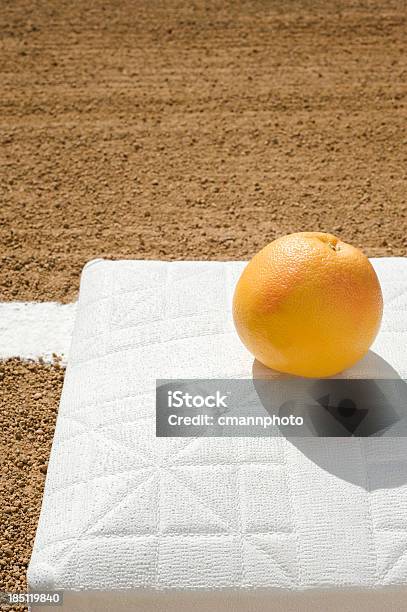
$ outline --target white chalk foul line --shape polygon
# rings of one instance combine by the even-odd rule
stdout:
[[[41,357],[46,361],[53,361],[53,353],[62,357],[62,362],[66,363],[69,351],[75,317],[76,303],[63,305],[55,302],[2,302],[0,306],[0,360],[12,357],[19,357],[23,359],[37,359]]]

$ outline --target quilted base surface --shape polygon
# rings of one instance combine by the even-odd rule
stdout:
[[[234,331],[229,308],[234,286],[244,264],[237,262],[112,262],[99,260],[87,265],[83,274],[76,323],[47,478],[42,510],[29,572],[31,588],[74,590],[98,589],[122,594],[126,609],[167,609],[172,600],[178,610],[192,602],[203,610],[213,596],[217,607],[226,609],[237,592],[244,609],[263,609],[277,604],[280,597],[287,598],[284,609],[308,609],[310,597],[322,597],[323,604],[314,601],[311,609],[327,609],[341,598],[342,610],[347,609],[346,599],[351,592],[353,610],[356,596],[372,610],[371,593],[392,599],[407,587],[407,438],[312,438],[293,443],[284,438],[155,438],[155,379],[252,377],[253,361]],[[368,356],[343,376],[373,378],[407,378],[406,334],[407,330],[407,260],[388,259],[373,260],[384,291],[385,313],[381,332]],[[90,610],[89,594],[74,595],[67,609]],[[105,609],[118,610],[118,600],[105,594]],[[166,607],[162,607],[163,592],[167,592]]]

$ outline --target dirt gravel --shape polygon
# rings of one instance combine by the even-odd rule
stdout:
[[[405,255],[407,247],[405,185],[407,174],[406,96],[407,4],[399,0],[294,1],[236,0],[91,1],[67,0],[5,0],[1,6],[0,184],[0,299],[72,300],[76,297],[80,268],[93,257],[245,259],[277,235],[297,230],[327,230],[365,249],[367,255]]]
[[[77,294],[80,270],[85,262],[95,257],[181,259],[244,259],[279,234],[302,230],[327,230],[363,248],[368,255],[405,255],[407,250],[407,205],[405,194],[407,171],[406,96],[407,4],[400,0],[270,0],[170,0],[152,1],[3,0],[0,7],[0,243],[0,300],[74,300]],[[9,360],[0,365],[0,441],[1,445],[0,590],[22,590],[37,520],[63,376],[60,367]]]
[[[64,369],[57,363],[53,365],[11,359],[0,363],[0,573],[0,592],[24,591],[26,587],[26,571],[30,556],[40,509],[43,489],[64,373]]]

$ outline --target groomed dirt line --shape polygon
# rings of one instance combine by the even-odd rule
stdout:
[[[400,0],[302,1],[149,0],[104,2],[100,0],[21,0],[3,2],[0,11],[0,75],[2,86],[0,101],[0,245],[0,299],[72,300],[76,297],[80,268],[92,257],[243,259],[277,235],[296,230],[329,230],[364,248],[369,255],[404,255],[407,249],[405,182],[407,177],[406,96],[407,5]]]

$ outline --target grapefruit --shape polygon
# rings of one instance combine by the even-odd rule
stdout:
[[[314,232],[304,232],[284,236],[270,243],[254,256],[243,271],[235,289],[233,304],[233,315],[236,328],[241,340],[251,353],[264,365],[281,372],[306,377],[329,377],[349,368],[365,355],[377,335],[381,321],[383,305],[382,293],[377,276],[368,258],[358,249],[330,234]]]

